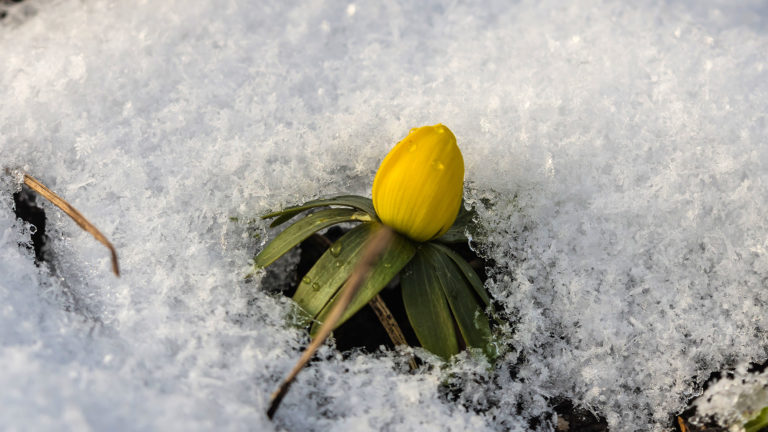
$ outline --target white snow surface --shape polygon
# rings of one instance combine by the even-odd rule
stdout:
[[[171,1],[27,0],[0,23],[0,379],[0,423],[4,430],[239,430],[460,431],[553,429],[555,404],[566,399],[607,419],[612,431],[666,430],[712,371],[767,359],[768,345],[768,7],[764,1],[386,1]],[[452,128],[465,155],[468,202],[478,204],[479,251],[496,262],[488,287],[506,324],[498,329],[507,353],[491,367],[464,354],[447,366],[429,360],[417,373],[409,373],[399,352],[339,354],[330,346],[300,375],[273,422],[264,415],[270,393],[296,361],[309,336],[289,323],[291,300],[266,292],[262,279],[244,281],[251,258],[273,234],[263,222],[246,223],[266,211],[313,198],[343,193],[367,195],[381,157],[412,127],[440,122]],[[35,267],[32,254],[18,244],[30,242],[30,228],[14,217],[12,196],[19,183],[6,169],[26,171],[66,198],[106,234],[118,249],[123,277],[112,276],[106,250],[52,205],[44,203],[53,258],[50,266]]]

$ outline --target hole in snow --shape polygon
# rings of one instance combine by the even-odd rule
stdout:
[[[301,279],[328,248],[348,230],[335,226],[330,228],[322,234],[314,234],[300,244],[297,264],[291,267],[273,266],[269,267],[262,284],[268,291],[292,297]],[[393,344],[371,306],[367,305],[359,311],[333,332],[336,348],[342,352],[360,349],[366,352],[375,352],[382,346],[393,349]],[[395,277],[379,294],[394,317],[409,345],[416,347],[420,346],[406,314],[400,290],[399,277]],[[485,268],[494,264],[479,257],[465,244],[452,244],[451,248],[462,256],[475,270],[482,281],[486,280]],[[287,279],[281,273],[287,270],[294,272]]]
[[[20,244],[20,246],[34,249],[35,258],[35,262],[38,266],[44,263],[48,262],[47,258],[50,252],[47,247],[48,236],[46,234],[46,215],[44,210],[37,204],[37,195],[24,184],[21,190],[13,195],[15,211],[17,217],[30,225],[31,239],[31,245],[25,244]]]

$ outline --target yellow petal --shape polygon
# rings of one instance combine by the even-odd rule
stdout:
[[[372,192],[374,208],[382,222],[412,239],[420,242],[433,239],[445,233],[454,222],[460,208],[463,191],[464,162],[453,133],[442,124],[412,129],[408,136],[397,144],[383,160],[374,180]]]

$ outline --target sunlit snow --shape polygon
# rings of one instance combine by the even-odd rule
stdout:
[[[0,423],[4,430],[249,430],[460,431],[554,429],[554,405],[566,399],[607,419],[612,430],[666,430],[712,372],[768,358],[768,6],[763,1],[399,1],[172,1],[29,0],[8,6],[0,25]],[[466,354],[445,366],[429,359],[418,373],[409,373],[400,352],[342,355],[329,347],[300,375],[273,422],[264,415],[270,394],[296,361],[309,336],[289,323],[291,300],[267,292],[260,279],[244,281],[252,257],[272,234],[263,222],[247,222],[266,211],[321,196],[345,193],[367,195],[381,157],[412,127],[441,122],[453,129],[465,157],[467,201],[478,206],[477,250],[497,263],[487,284],[507,325],[499,329],[506,354],[492,367]],[[51,204],[45,204],[53,260],[50,267],[35,267],[32,253],[18,244],[30,242],[30,228],[13,214],[18,169],[31,174],[69,200],[112,240],[118,250],[123,276],[112,276],[107,251]]]

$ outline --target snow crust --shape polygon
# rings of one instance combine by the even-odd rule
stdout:
[[[612,430],[665,430],[711,372],[767,357],[768,200],[768,8],[762,1],[573,1],[408,2],[146,1],[125,2],[60,0],[23,2],[33,13],[16,12],[0,23],[0,353],[0,422],[9,430],[506,430],[553,429],[555,405],[565,398],[606,418]],[[341,355],[329,347],[298,379],[273,423],[264,414],[270,393],[299,356],[308,335],[290,325],[291,301],[267,292],[260,279],[244,281],[250,259],[270,234],[263,223],[247,221],[268,210],[320,196],[344,193],[367,195],[380,158],[412,127],[440,122],[453,129],[465,156],[468,201],[479,206],[477,248],[497,264],[487,285],[498,303],[505,356],[492,367],[466,354],[444,367],[430,361],[417,374],[408,373],[399,353]],[[2,169],[24,169],[66,198],[106,234],[118,249],[124,276],[111,275],[106,251],[58,210],[44,203],[54,259],[51,267],[35,267],[32,254],[18,244],[30,241],[30,228],[15,219],[11,196],[18,186]]]

